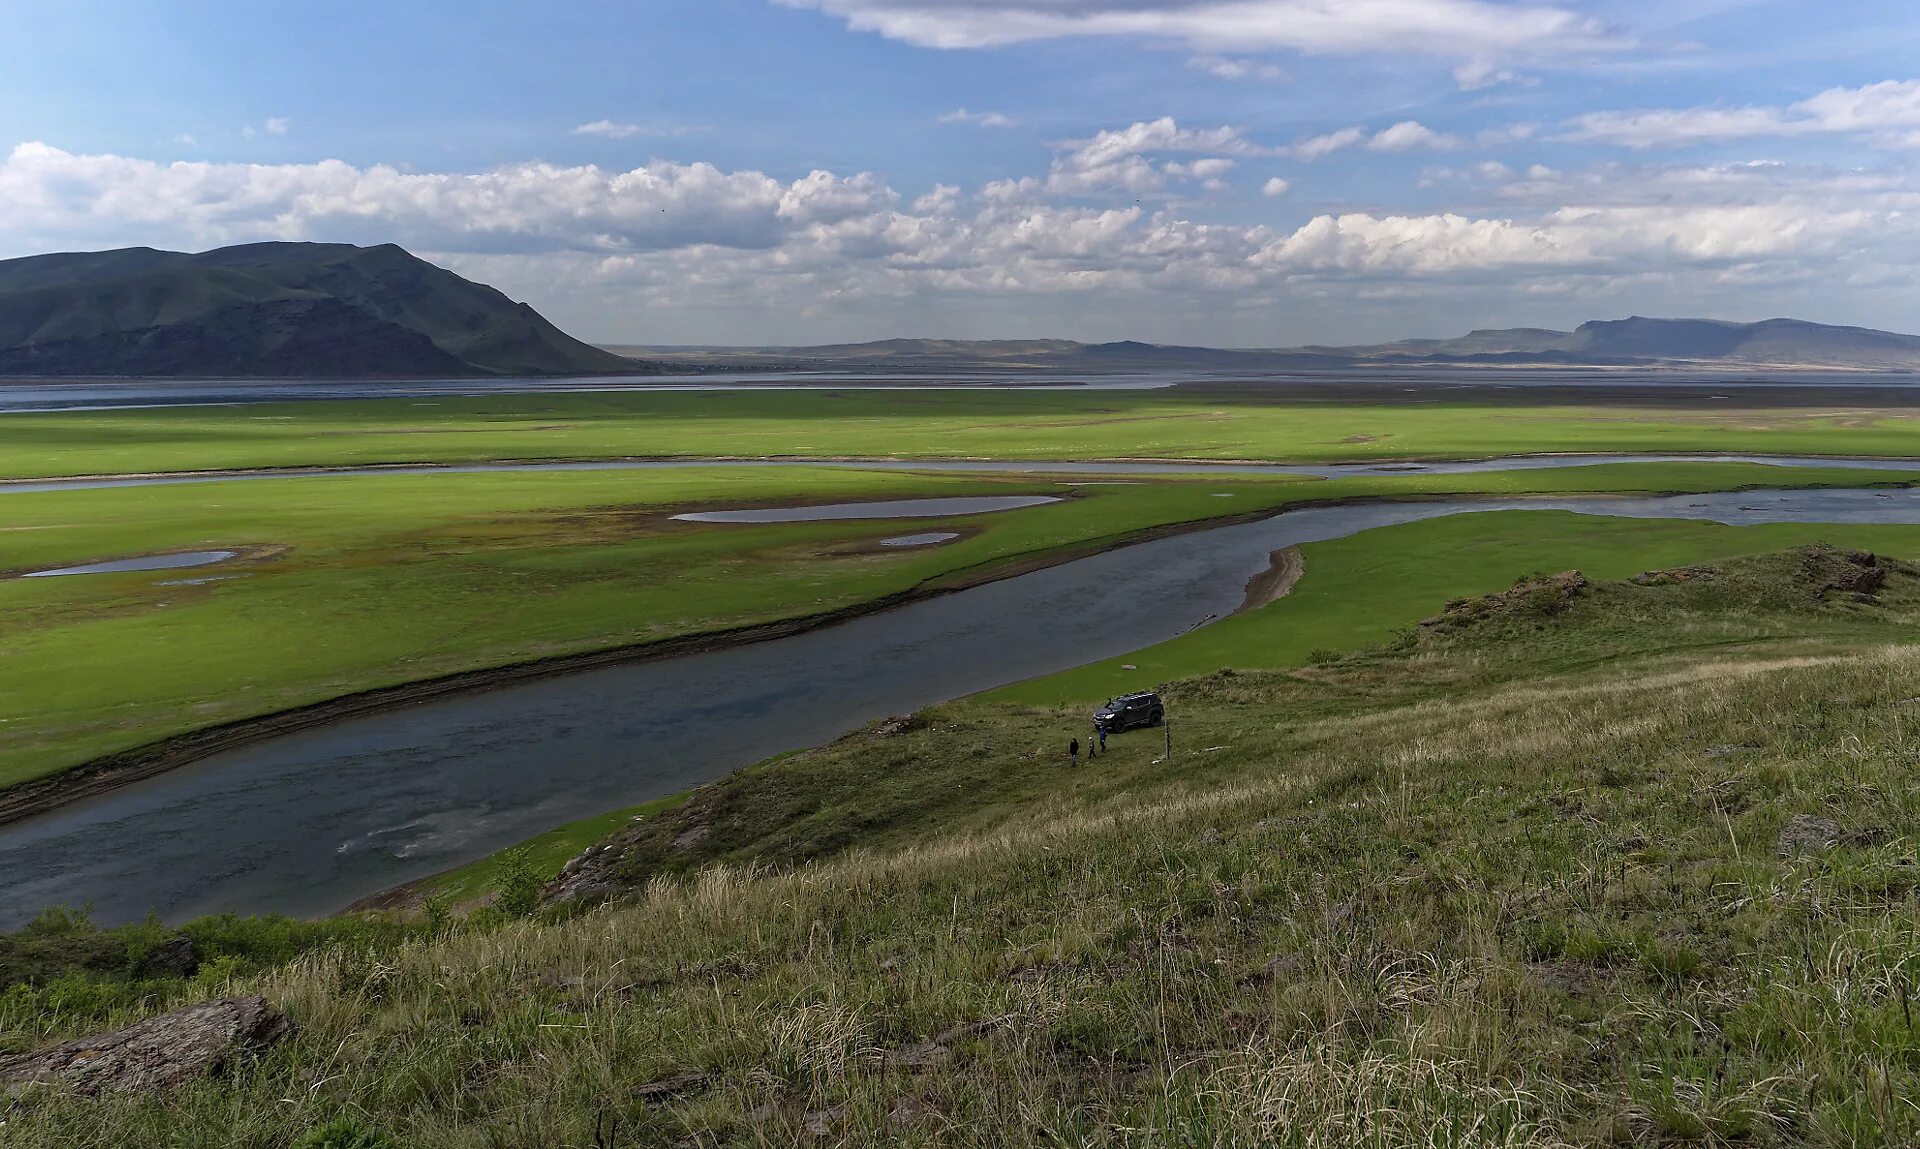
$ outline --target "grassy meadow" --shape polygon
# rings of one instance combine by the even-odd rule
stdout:
[[[195,570],[0,581],[0,785],[19,783],[180,733],[397,684],[549,657],[636,645],[855,607],[896,594],[979,579],[1011,564],[1050,561],[1147,530],[1312,501],[1475,494],[1707,491],[1768,484],[1850,486],[1898,480],[1899,474],[1674,462],[1451,476],[1395,475],[1333,480],[1224,475],[1097,485],[1016,476],[912,474],[835,468],[766,470],[717,467],[666,471],[331,477],[0,495],[0,563],[14,573],[171,550],[238,549],[244,560]],[[1059,504],[955,519],[749,525],[675,523],[673,512],[708,507],[1013,492],[1059,495]],[[1424,588],[1409,569],[1382,602],[1330,614],[1305,630],[1330,644],[1344,624],[1370,615],[1355,637],[1375,637],[1380,619],[1402,620],[1455,594],[1487,589],[1526,569],[1519,554],[1489,555]],[[944,547],[884,551],[875,544],[889,535],[946,528],[967,536]],[[1197,665],[1229,656],[1239,625],[1196,641]]]
[[[1878,586],[1845,553],[1813,550],[1735,560],[1644,584],[1530,582],[1373,647],[1302,669],[1210,673],[1167,688],[1189,742],[1164,763],[1155,732],[1118,738],[1109,757],[1072,770],[1052,745],[1080,709],[971,699],[927,710],[904,732],[870,731],[745,773],[632,825],[622,838],[629,893],[615,905],[450,921],[395,937],[360,924],[287,960],[84,996],[73,980],[0,996],[0,1038],[21,1046],[145,1014],[173,999],[226,991],[264,991],[300,1022],[292,1042],[222,1078],[149,1099],[26,1095],[5,1117],[10,1146],[282,1146],[315,1129],[367,1146],[1144,1145],[1551,1149],[1598,1145],[1901,1146],[1920,1140],[1920,1038],[1914,1027],[1916,896],[1912,748],[1920,727],[1920,575],[1884,565]]]
[[[469,463],[499,460],[631,457],[707,457],[1267,460],[1328,462],[1489,457],[1508,454],[1574,452],[1906,455],[1911,452],[1916,412],[1896,407],[1843,410],[1805,407],[1576,405],[1473,402],[1377,403],[1281,402],[1250,394],[1098,391],[661,392],[262,404],[230,407],[10,414],[0,421],[0,478],[390,463]]]

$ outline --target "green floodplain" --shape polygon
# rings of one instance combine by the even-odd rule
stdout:
[[[1147,650],[932,708],[907,722],[779,757],[694,792],[575,824],[421,886],[393,910],[314,923],[228,919],[105,930],[57,913],[0,945],[0,1056],[223,992],[264,992],[300,1023],[291,1043],[232,1074],[164,1095],[97,1101],[37,1094],[7,1113],[0,1140],[25,1145],[907,1144],[1396,1146],[1904,1145],[1919,1139],[1920,1040],[1907,1002],[1920,985],[1912,749],[1919,712],[1920,527],[1802,524],[1750,527],[1511,510],[1428,520],[1301,547],[1304,574],[1284,598]],[[1640,463],[1471,475],[1131,477],[1124,485],[1081,485],[1077,476],[912,473],[835,467],[317,477],[0,495],[0,571],[12,574],[140,554],[234,548],[242,559],[205,570],[0,581],[0,786],[199,728],[412,680],[820,614],[1053,562],[1151,532],[1322,501],[1483,494],[1658,493],[1920,482],[1916,473],[1704,463]],[[1361,407],[1136,392],[576,396],[81,413],[0,418],[0,469],[15,477],[348,464],[666,455],[1341,460],[1581,451],[1908,455],[1907,412],[1421,404]],[[686,509],[1030,492],[1060,503],[952,520],[735,525],[674,522]],[[1118,737],[1108,758],[1070,770],[1055,743],[1093,700],[1142,684],[1164,688],[1181,738],[1170,763],[1157,732]],[[539,888],[585,846],[604,839],[613,908],[540,904]],[[183,932],[204,958],[198,974],[148,976],[144,955]],[[881,551],[879,538],[942,528],[965,537],[928,550]],[[1799,817],[1820,820],[1806,849],[1778,847]]]
[[[470,463],[496,460],[634,457],[802,457],[1263,460],[1313,462],[1470,458],[1539,453],[1683,453],[1700,451],[1904,456],[1912,451],[1916,412],[1904,407],[1829,408],[1744,402],[1652,405],[1529,402],[1519,390],[1511,401],[1340,402],[1275,400],[1253,392],[922,390],[905,391],[746,391],[567,394],[10,414],[0,422],[0,478],[394,463]]]
[[[1852,486],[1901,481],[1899,473],[1672,462],[1467,475],[1341,478],[1214,476],[1092,486],[1030,477],[923,475],[823,468],[321,477],[0,495],[4,566],[17,574],[137,555],[216,549],[238,550],[241,560],[199,569],[0,581],[0,607],[8,621],[0,657],[0,785],[26,781],[188,731],[423,679],[816,615],[1068,557],[1155,529],[1327,500],[1485,494],[1714,491],[1775,484]],[[1254,614],[1268,625],[1211,627],[1176,645],[1178,669],[1285,665],[1317,647],[1364,642],[1423,616],[1454,595],[1492,588],[1516,573],[1591,556],[1590,526],[1579,520],[1549,540],[1526,530],[1463,547],[1458,560],[1328,579],[1310,567],[1300,602]],[[741,525],[675,522],[672,514],[705,507],[1007,493],[1056,495],[1058,504],[962,518]],[[1724,554],[1726,528],[1678,523],[1635,527],[1651,538],[1672,531],[1672,554]],[[881,538],[943,528],[967,536],[939,548],[885,550]],[[1113,663],[1073,675],[1083,701],[1119,686]]]

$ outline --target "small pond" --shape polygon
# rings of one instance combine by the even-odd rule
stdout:
[[[62,576],[172,570],[205,566],[227,561],[237,557],[237,552],[229,550],[211,550],[146,556],[33,572],[20,576],[24,578],[58,577]]]
[[[962,536],[956,532],[931,532],[918,534],[898,536],[881,540],[880,546],[892,548],[905,548],[931,546],[955,540]]]
[[[691,512],[673,516],[675,520],[708,523],[774,523],[869,519],[930,518],[988,513],[1032,507],[1061,501],[1055,496],[1000,496],[927,498],[793,507]]]

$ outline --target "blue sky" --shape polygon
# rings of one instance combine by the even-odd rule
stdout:
[[[1673,0],[638,0],[622,3],[66,3],[0,7],[0,256],[142,244],[188,250],[271,237],[397,243],[527,300],[584,337],[645,343],[807,343],[894,336],[1127,338],[1242,345],[1356,341],[1634,314],[1780,315],[1918,330],[1912,268],[1920,265],[1920,13],[1900,3]]]

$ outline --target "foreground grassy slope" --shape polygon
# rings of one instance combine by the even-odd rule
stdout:
[[[252,558],[201,571],[0,581],[0,785],[26,780],[185,731],[438,675],[681,637],[856,606],[898,593],[978,578],[1008,564],[1057,557],[1152,528],[1314,501],[1468,493],[1702,491],[1772,483],[1849,486],[1901,479],[1898,474],[1726,464],[1647,464],[1458,476],[1392,475],[1331,481],[1245,476],[1088,486],[1032,478],[714,467],[671,471],[307,478],[211,486],[170,486],[0,496],[0,567],[16,572],[164,551],[234,547]],[[791,504],[911,496],[1033,492],[1063,496],[1057,505],[966,519],[738,526],[674,523],[671,512],[704,505]],[[1497,564],[1464,568],[1437,598],[1408,582],[1385,619],[1434,606],[1448,594],[1484,590],[1516,573]],[[951,546],[881,553],[874,544],[888,535],[943,527],[970,533]]]
[[[767,873],[712,868],[652,882],[616,908],[500,929],[462,928],[398,948],[330,947],[233,988],[265,989],[302,1024],[293,1044],[232,1077],[159,1100],[83,1103],[35,1095],[7,1116],[10,1145],[275,1145],[330,1119],[388,1131],[406,1146],[695,1144],[1028,1145],[1556,1146],[1605,1144],[1904,1145],[1920,1139],[1920,1115],[1902,1100],[1920,1086],[1920,1042],[1910,1021],[1916,915],[1911,751],[1920,681],[1920,578],[1901,570],[1876,589],[1844,555],[1791,554],[1729,563],[1710,576],[1559,591],[1547,584],[1461,610],[1396,645],[1309,670],[1207,676],[1178,683],[1171,699],[1203,751],[1156,765],[1149,739],[1124,738],[1111,758],[1075,772],[1047,751],[1068,711],[961,703],[927,713],[915,731],[857,736],[804,757],[816,774],[861,770],[932,789],[965,775],[1012,778],[1030,794],[967,825]],[[0,1024],[23,1038],[55,1036],[99,1021],[28,1009],[30,995],[0,999]],[[1776,839],[1806,814],[1834,821],[1784,857]],[[888,824],[876,808],[852,848]]]
[[[1271,402],[1258,397],[1161,392],[673,392],[274,404],[211,408],[12,414],[0,421],[0,477],[385,463],[617,457],[864,457],[1062,459],[1152,458],[1319,461],[1474,458],[1516,453],[1710,451],[1901,456],[1911,452],[1915,412],[1897,408],[1869,409],[1581,406],[1443,402],[1407,404]]]

